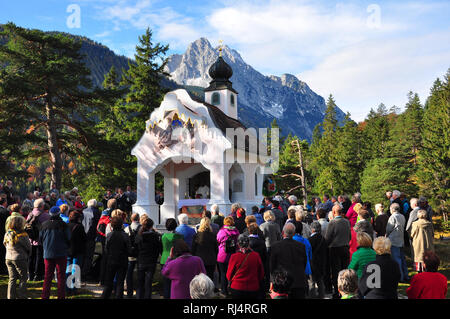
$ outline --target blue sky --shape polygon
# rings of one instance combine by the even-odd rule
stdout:
[[[371,108],[382,102],[389,107],[396,105],[403,109],[408,91],[418,92],[423,103],[435,78],[443,76],[450,66],[450,2],[441,0],[421,1],[319,1],[299,0],[267,1],[259,0],[179,1],[165,0],[19,0],[9,1],[1,0],[0,5],[0,23],[11,21],[20,26],[48,31],[62,31],[85,36],[106,45],[117,53],[132,57],[139,37],[149,26],[153,31],[155,41],[170,45],[171,53],[183,53],[189,43],[206,36],[215,47],[219,40],[240,52],[245,61],[264,74],[269,75],[293,74],[307,83],[315,91],[326,98],[329,94],[333,94],[338,105],[358,121],[363,120]],[[75,11],[69,10],[71,5],[77,5],[80,10],[80,25],[69,25]]]

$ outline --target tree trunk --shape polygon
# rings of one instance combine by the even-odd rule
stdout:
[[[46,126],[47,128],[48,148],[52,167],[51,176],[51,183],[55,184],[57,189],[59,190],[61,189],[62,171],[62,163],[61,154],[58,146],[56,126],[55,121],[53,108],[48,102],[46,106],[47,124]]]

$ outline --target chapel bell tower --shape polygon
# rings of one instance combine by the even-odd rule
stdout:
[[[238,92],[233,89],[231,80],[229,81],[233,73],[232,68],[226,63],[222,57],[222,48],[219,48],[220,53],[218,59],[211,66],[208,72],[212,80],[209,86],[205,90],[205,101],[217,107],[228,116],[237,120],[238,119],[237,108],[237,96]]]

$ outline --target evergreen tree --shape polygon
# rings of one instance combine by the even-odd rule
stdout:
[[[421,193],[429,198],[430,203],[439,211],[446,215],[450,209],[450,68],[446,74],[443,81],[437,79],[431,89],[431,93],[426,102],[423,119],[422,144],[418,156],[419,167],[418,172],[418,180]]]
[[[4,25],[1,35],[8,39],[8,43],[0,47],[0,64],[5,66],[0,75],[0,109],[2,110],[3,120],[9,128],[2,128],[7,131],[20,130],[27,133],[26,139],[30,144],[22,144],[21,148],[28,156],[41,157],[47,152],[50,161],[51,171],[51,180],[57,188],[61,188],[64,167],[89,151],[91,145],[95,139],[96,133],[92,130],[94,119],[90,111],[97,103],[99,96],[98,91],[92,91],[91,82],[89,78],[90,72],[84,65],[82,56],[79,52],[82,43],[61,34],[44,33],[38,30],[30,30],[18,27],[12,23]]]

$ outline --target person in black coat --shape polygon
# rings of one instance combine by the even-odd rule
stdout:
[[[137,299],[151,299],[152,293],[152,283],[159,255],[162,253],[162,248],[161,235],[153,229],[154,221],[148,217],[142,223],[135,240],[135,244],[137,248],[137,274],[138,280]]]
[[[205,267],[206,273],[210,279],[214,281],[214,274],[216,266],[217,257],[218,251],[218,245],[216,235],[213,231],[211,225],[211,220],[207,217],[203,217],[201,221],[199,226],[198,231],[194,236],[192,244],[192,255],[197,256],[201,258],[203,262]]]
[[[324,238],[321,233],[321,225],[318,221],[314,221],[311,226],[312,235],[308,239],[311,245],[312,251],[312,256],[311,265],[313,286],[317,285],[317,297],[323,300],[325,291],[324,286],[324,277],[327,273],[327,259],[328,249],[327,244]]]
[[[376,260],[367,264],[364,269],[358,285],[358,294],[361,299],[397,299],[398,297],[397,290],[401,275],[398,263],[392,258],[390,253],[391,245],[389,238],[385,237],[377,237],[373,243],[373,247],[376,253]]]
[[[269,267],[267,249],[265,243],[264,236],[261,237],[259,233],[261,232],[256,222],[248,224],[247,230],[249,239],[249,246],[251,249],[259,254],[263,265],[264,271],[264,278],[260,285],[260,299],[265,299],[265,294],[269,287],[270,281]]]
[[[381,236],[385,236],[386,232],[386,228],[389,218],[389,214],[386,213],[382,210],[384,209],[383,204],[375,204],[375,209],[378,215],[377,216],[374,221],[374,226],[373,224],[374,231],[377,237]]]
[[[284,239],[273,244],[271,248],[270,263],[270,271],[273,272],[277,269],[285,269],[293,279],[293,282],[290,290],[289,297],[291,299],[305,299],[305,285],[306,281],[305,273],[305,269],[307,261],[306,250],[305,246],[301,243],[292,239],[295,233],[295,225],[291,223],[287,223],[283,228],[283,233]]]
[[[243,208],[239,208],[236,213],[236,217],[234,218],[235,224],[234,226],[236,227],[240,234],[242,234],[244,231],[246,227],[245,218],[246,216],[245,211]]]
[[[107,264],[105,278],[105,286],[101,296],[104,299],[109,299],[112,292],[114,279],[116,276],[116,299],[122,299],[124,290],[124,281],[126,276],[128,265],[128,257],[131,253],[131,244],[129,236],[123,231],[123,221],[121,217],[116,216],[111,219],[111,226],[113,231],[107,235],[105,245],[105,266]]]
[[[6,208],[7,206],[7,202],[6,195],[5,197],[4,195],[0,197],[0,238],[3,240],[5,233],[5,227],[6,221],[10,214]],[[0,246],[0,274],[8,274],[8,271],[5,263],[6,249],[5,247],[2,243]]]
[[[78,211],[74,210],[69,213],[69,220],[68,227],[71,233],[69,251],[67,261],[67,265],[66,276],[68,277],[72,274],[74,275],[77,271],[81,271],[82,266],[85,253],[86,243],[87,236],[84,228],[81,222],[81,215]],[[71,288],[69,285],[68,293],[75,293],[76,289],[72,286]]]

